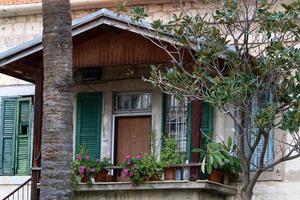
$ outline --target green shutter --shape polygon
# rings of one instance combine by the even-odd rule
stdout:
[[[252,105],[251,112],[252,110],[252,114],[254,117],[258,111],[266,104],[272,102],[273,97],[270,89],[269,92],[265,95],[260,98],[255,98],[255,100]],[[250,167],[252,171],[255,171],[259,165],[260,159],[262,153],[264,142],[264,138],[262,135],[261,138],[252,156],[251,161],[251,165]],[[264,162],[265,164],[271,162],[274,158],[274,129],[272,129],[269,134],[269,139],[266,152],[265,151]],[[254,134],[251,138],[251,143],[252,145],[255,140],[255,136]],[[273,171],[273,167],[268,170]]]
[[[187,150],[186,148],[187,154],[187,159],[190,163],[191,157],[191,142],[192,126],[192,103],[190,102],[188,103],[187,112],[187,132],[186,130],[187,136]]]
[[[15,137],[16,107],[17,103],[16,99],[3,99],[2,104],[2,116],[1,137],[1,152],[0,159],[1,157],[0,164],[0,173],[3,175],[12,175],[14,172],[14,143]]]
[[[100,158],[100,135],[101,131],[102,101],[102,93],[96,92],[98,93],[82,93],[78,95],[77,100],[77,108],[76,139],[76,153],[79,153],[80,148],[82,147],[86,149],[89,155],[93,158]]]
[[[30,163],[30,152],[31,120],[31,114],[32,109],[31,104],[31,98],[23,98],[18,100],[17,113],[17,120],[16,141],[16,173],[18,175],[26,175],[29,173]]]
[[[202,103],[201,120],[201,147],[204,151],[206,149],[206,145],[212,138],[212,131],[213,123],[212,125],[213,119],[213,106],[206,102],[204,102]],[[203,153],[201,157],[205,156],[204,155]]]

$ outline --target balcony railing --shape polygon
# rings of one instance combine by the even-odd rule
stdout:
[[[30,200],[31,196],[31,178],[30,178],[22,184],[6,196],[2,199],[5,200]]]

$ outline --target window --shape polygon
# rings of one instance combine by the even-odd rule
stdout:
[[[190,160],[190,154],[191,150],[190,145],[191,145],[192,111],[192,104],[186,100],[181,101],[177,99],[174,95],[165,95],[164,102],[165,107],[164,110],[164,133],[176,139],[178,151],[182,152],[185,160]],[[209,104],[207,102],[203,102],[201,106],[201,113],[198,114],[201,115],[201,148],[205,149],[207,143],[212,136],[212,127],[213,111],[213,107]]]
[[[265,95],[262,95],[262,96],[258,98],[254,98],[252,106],[252,114],[254,117],[256,113],[260,111],[259,110],[265,107],[268,103],[272,101],[272,96],[271,92],[270,92]],[[251,170],[255,170],[256,168],[259,164],[260,159],[262,150],[263,150],[264,139],[265,138],[261,137],[260,141],[257,146],[254,152],[251,162]],[[264,162],[266,164],[271,161],[273,160],[274,156],[274,149],[273,151],[274,145],[274,130],[271,130],[269,135],[269,139],[267,147],[267,152],[265,153]],[[251,135],[251,142],[252,144],[255,139],[255,135]],[[256,132],[256,130],[253,131]]]
[[[254,115],[261,109],[265,107],[268,103],[272,101],[272,96],[271,92],[269,92],[265,95],[260,96],[262,97],[257,98],[257,97],[253,100],[251,108],[252,116],[256,116]],[[251,161],[251,165],[250,167],[251,171],[255,171],[259,163],[264,142],[264,138],[262,137],[259,142],[252,156]],[[271,130],[270,134],[269,135],[269,141],[267,146],[267,150],[265,154],[264,161],[265,164],[272,161],[274,158],[274,130]],[[248,154],[249,152],[249,148],[248,143],[252,144],[255,140],[255,132],[258,130],[253,130],[253,134],[247,138],[245,136],[245,153]],[[236,125],[235,124],[234,128],[236,133],[237,129]],[[270,171],[274,170],[271,167]]]
[[[31,160],[30,153],[31,141],[32,109],[31,98],[3,98],[2,101],[1,130],[0,137],[0,145],[1,149],[0,162],[0,175],[26,175],[30,173],[30,166]]]
[[[187,155],[188,157],[187,150],[187,142],[188,132],[190,132],[191,131],[187,129],[191,123],[190,121],[191,117],[190,111],[188,114],[188,109],[189,105],[187,100],[180,101],[173,95],[167,95],[165,101],[165,133],[176,140],[177,141],[177,145],[178,151],[182,152],[184,156],[185,159],[188,160]]]
[[[139,93],[117,93],[115,96],[115,104],[114,111],[117,112],[140,112],[151,111],[152,95],[151,93],[143,92]]]

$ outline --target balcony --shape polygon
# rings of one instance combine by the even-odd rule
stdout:
[[[108,172],[106,180],[104,177],[104,182],[96,182],[93,180],[91,185],[84,183],[79,184],[78,192],[76,194],[75,199],[82,200],[86,199],[90,200],[103,199],[165,199],[181,199],[204,200],[202,199],[216,200],[223,199],[227,197],[236,195],[236,188],[220,183],[208,180],[198,180],[202,177],[197,177],[197,180],[192,181],[192,179],[196,177],[191,177],[189,172],[196,169],[199,170],[200,164],[189,164],[175,165],[171,167],[176,168],[176,180],[168,180],[148,181],[138,184],[133,184],[132,182],[121,180],[121,173],[122,168],[118,167],[107,167]]]

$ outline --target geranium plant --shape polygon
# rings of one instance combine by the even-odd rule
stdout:
[[[93,184],[91,179],[95,176],[96,172],[96,165],[95,161],[91,159],[90,155],[83,149],[81,149],[79,154],[78,154],[73,162],[72,166],[73,172],[73,185],[75,189],[76,190],[77,190],[79,182],[85,182],[89,185]]]
[[[141,183],[145,181],[154,180],[159,180],[161,176],[162,172],[162,167],[161,163],[157,161],[156,156],[151,154],[150,155],[146,154],[143,156],[142,154],[138,154],[134,157],[129,156],[131,155],[126,156],[126,160],[125,161],[122,165],[123,168],[122,175],[129,178],[133,183],[137,184]]]
[[[95,165],[96,173],[100,172],[107,167],[112,165],[109,158],[103,158],[102,160],[98,159],[95,161]]]

